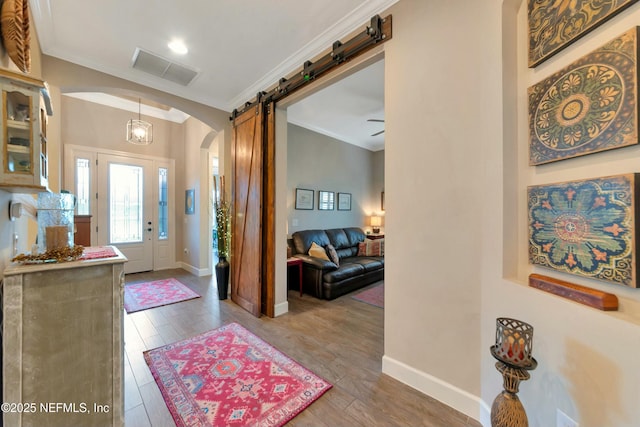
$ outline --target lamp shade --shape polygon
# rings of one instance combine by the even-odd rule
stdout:
[[[370,219],[371,224],[373,233],[380,233],[381,219],[381,217],[380,216],[372,215]]]

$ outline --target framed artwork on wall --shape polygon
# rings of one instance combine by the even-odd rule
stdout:
[[[634,288],[638,288],[636,267],[638,263],[635,238],[638,216],[638,189],[640,173],[628,174],[576,181],[528,187],[529,263],[567,273],[606,281]]]
[[[569,1],[547,0],[528,0],[529,68],[534,67],[541,63],[626,8],[639,0],[575,0]]]
[[[344,211],[351,210],[351,193],[338,193],[338,210],[342,210]]]
[[[185,214],[190,215],[194,214],[195,210],[195,190],[193,189],[187,189],[189,190],[185,190]]]
[[[334,210],[334,206],[335,194],[334,192],[326,191],[318,191],[318,210]]]
[[[300,210],[313,210],[314,202],[314,190],[296,188],[295,201],[295,209]]]
[[[538,165],[631,145],[638,144],[638,31],[639,27],[635,27],[625,33],[528,89],[529,111],[529,161],[531,165]]]

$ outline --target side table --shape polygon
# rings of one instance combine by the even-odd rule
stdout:
[[[299,287],[300,297],[304,296],[303,295],[303,291],[302,270],[302,266],[303,262],[302,259],[294,257],[290,257],[292,258],[287,258],[287,265],[288,267],[293,266],[297,266],[298,268],[298,275]]]
[[[375,240],[382,239],[385,237],[384,234],[370,234],[366,235],[366,238],[371,240]]]

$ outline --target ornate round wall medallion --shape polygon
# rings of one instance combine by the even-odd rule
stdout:
[[[602,279],[635,287],[632,270],[634,225],[633,210],[634,175],[622,175],[595,179],[529,187],[529,246],[530,262],[573,274]]]
[[[619,112],[622,104],[624,90],[622,78],[617,70],[606,65],[600,65],[590,64],[573,70],[554,82],[544,95],[537,107],[535,114],[535,134],[542,144],[552,150],[570,150],[588,144],[598,138],[611,124]]]
[[[637,120],[637,30],[634,29],[537,84],[529,88],[530,164],[536,165],[638,143]]]

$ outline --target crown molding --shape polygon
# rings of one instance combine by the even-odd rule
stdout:
[[[231,111],[242,106],[245,102],[254,99],[257,93],[277,83],[281,77],[285,77],[302,66],[305,61],[315,56],[332,45],[334,41],[340,40],[358,28],[369,22],[372,16],[382,13],[399,0],[371,0],[363,3],[351,13],[345,16],[289,57],[260,79],[232,99],[224,109]]]

